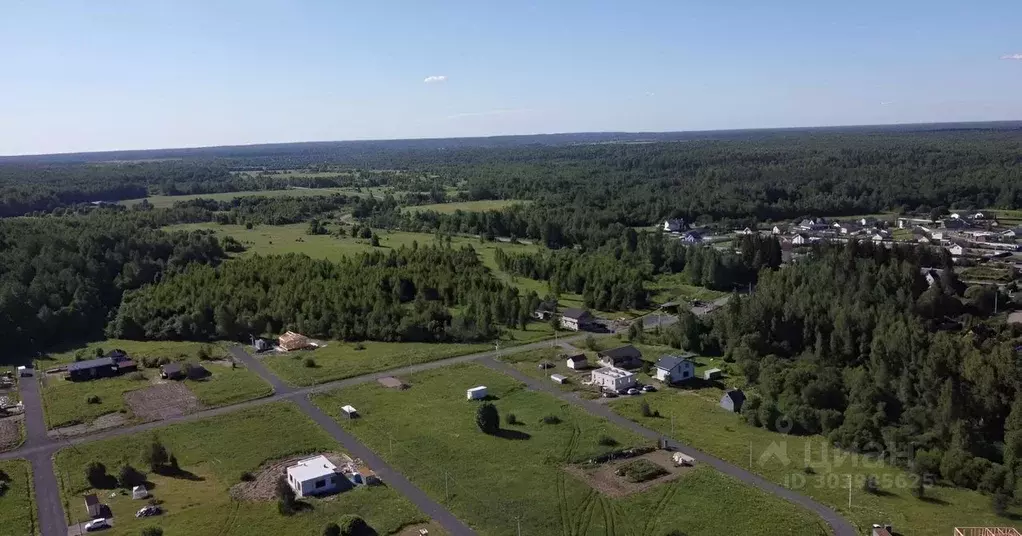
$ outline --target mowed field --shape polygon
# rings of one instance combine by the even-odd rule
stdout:
[[[0,499],[0,536],[23,536],[36,534],[38,528],[35,517],[36,509],[32,494],[32,477],[30,463],[24,460],[6,460],[0,462],[0,479],[4,480],[8,487]]]
[[[451,214],[457,211],[472,212],[480,212],[492,210],[500,210],[513,205],[526,204],[530,202],[525,200],[481,200],[477,201],[468,201],[412,206],[406,207],[403,209],[410,212],[429,211],[433,211],[444,214]]]
[[[385,486],[361,487],[321,499],[303,499],[311,507],[291,517],[279,515],[275,500],[250,501],[231,498],[230,490],[245,472],[257,473],[266,462],[304,454],[338,452],[340,446],[290,403],[275,403],[227,415],[162,428],[157,431],[84,444],[59,451],[55,457],[55,465],[70,523],[86,519],[82,496],[94,492],[111,508],[115,526],[103,534],[136,536],[146,526],[160,526],[167,535],[181,534],[233,536],[290,534],[319,535],[328,522],[336,522],[345,514],[361,515],[381,535],[394,534],[404,526],[429,520],[420,511],[398,493]],[[121,490],[94,490],[85,479],[84,469],[91,461],[100,461],[114,476],[125,463],[147,473],[152,495],[166,512],[160,516],[137,519],[133,515],[146,501],[133,500]],[[177,459],[185,474],[173,477],[151,474],[141,460],[142,448],[157,437]]]
[[[219,201],[229,201],[236,198],[260,196],[267,197],[276,197],[291,196],[296,197],[327,196],[335,194],[344,194],[350,196],[368,195],[372,193],[376,195],[382,195],[389,189],[379,187],[375,188],[363,188],[359,190],[352,188],[297,188],[278,190],[244,191],[173,196],[159,195],[145,198],[156,208],[170,208],[174,203],[188,201],[196,199],[209,199]],[[119,204],[130,206],[140,203],[143,199],[120,200]]]
[[[477,365],[456,365],[403,377],[411,388],[394,391],[374,383],[314,396],[314,402],[433,497],[483,535],[515,535],[520,522],[521,534],[564,535],[663,535],[674,529],[690,534],[761,534],[766,526],[773,534],[826,534],[823,523],[804,510],[739,483],[708,468],[699,467],[673,481],[661,483],[647,490],[616,499],[597,491],[565,468],[617,447],[643,444],[639,437],[545,394],[529,391],[513,379]],[[485,436],[475,425],[476,401],[465,401],[465,388],[485,384],[502,417],[502,433]],[[362,418],[350,421],[339,416],[340,408],[347,403],[357,407]],[[620,446],[604,446],[598,441],[605,436]],[[512,412],[521,424],[506,424],[506,418]],[[556,417],[560,422],[545,425],[543,417]]]
[[[748,425],[741,416],[727,412],[718,406],[723,391],[717,388],[689,389],[668,389],[636,397],[623,397],[609,403],[615,411],[649,428],[671,435],[677,439],[702,451],[751,470],[772,481],[797,490],[833,508],[855,524],[863,535],[874,522],[892,523],[899,534],[943,536],[951,534],[955,526],[1022,526],[1014,512],[1010,519],[996,516],[991,509],[991,498],[974,491],[936,486],[926,488],[924,500],[917,499],[911,494],[915,478],[907,472],[876,460],[838,450],[825,437],[784,435]],[[875,476],[881,490],[877,495],[864,492],[863,481],[870,475]],[[644,401],[662,417],[641,417],[641,405]],[[850,480],[852,505],[848,507]],[[811,474],[804,469],[811,467]]]
[[[155,341],[105,340],[45,356],[37,361],[38,368],[45,369],[74,362],[76,353],[82,352],[85,360],[95,358],[98,349],[107,352],[117,349],[124,350],[138,364],[142,377],[132,374],[75,383],[64,379],[59,375],[46,375],[43,379],[42,397],[48,428],[91,423],[103,415],[118,413],[125,423],[136,419],[124,397],[126,393],[153,387],[159,375],[158,368],[144,369],[141,362],[144,357],[165,358],[175,362],[200,363],[211,375],[199,380],[188,379],[172,382],[184,387],[194,396],[199,407],[215,407],[266,396],[272,393],[272,388],[255,373],[242,367],[233,368],[222,362],[199,361],[198,355],[203,349],[214,359],[223,358],[226,354],[222,346],[191,342]],[[86,402],[92,396],[98,397],[98,401]]]

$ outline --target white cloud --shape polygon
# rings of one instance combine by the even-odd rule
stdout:
[[[644,94],[648,97],[656,96],[654,92],[649,92],[649,91]]]
[[[879,103],[881,106],[885,106],[893,104],[893,101],[883,101]]]
[[[447,75],[432,75],[424,78],[424,83],[430,84],[433,83],[441,83],[447,80]]]
[[[1003,60],[1022,60],[1022,53],[1017,53],[1019,54],[1015,54],[1005,55],[1000,58]]]

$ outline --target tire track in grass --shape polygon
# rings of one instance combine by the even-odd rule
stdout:
[[[597,502],[595,499],[599,493],[591,488],[580,504],[579,509],[578,525],[579,529],[574,536],[587,536]]]
[[[608,536],[617,536],[614,526],[613,512],[611,510],[609,500],[604,497],[600,497],[600,504],[602,513],[604,520],[605,534]]]
[[[651,534],[650,530],[656,526],[656,522],[660,517],[668,504],[673,498],[677,491],[677,482],[669,482],[665,484],[665,489],[663,494],[653,509],[647,517],[643,527],[643,534]]]
[[[568,499],[567,482],[567,473],[563,470],[559,470],[555,483],[558,495],[558,506],[561,524],[561,532],[563,536],[573,536],[574,521],[571,515],[572,509]],[[563,455],[563,463],[569,463],[574,452],[577,447],[578,441],[581,431],[577,425],[573,425],[570,436],[565,447]]]

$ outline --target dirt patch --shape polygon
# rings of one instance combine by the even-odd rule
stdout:
[[[241,482],[231,487],[230,494],[235,500],[258,501],[266,501],[275,499],[275,488],[278,477],[286,475],[286,468],[298,461],[313,456],[311,453],[263,463],[257,471],[252,473],[254,480],[247,482]],[[330,461],[339,467],[353,460],[345,454],[336,452],[322,454]]]
[[[62,437],[82,435],[106,429],[119,427],[124,425],[129,421],[125,415],[118,412],[114,412],[100,416],[91,423],[74,425],[55,429],[48,432],[48,436],[53,437]]]
[[[199,410],[202,406],[195,395],[186,387],[179,382],[169,382],[125,393],[124,398],[132,412],[143,421],[149,421],[165,419],[182,415]]]
[[[4,451],[12,449],[19,445],[22,441],[20,425],[23,415],[14,416],[0,419],[0,451]]]
[[[566,471],[584,481],[592,488],[610,497],[621,497],[644,491],[660,484],[678,479],[693,469],[693,467],[675,467],[672,458],[673,453],[669,451],[659,450],[639,457],[616,460],[595,467],[577,466],[567,466]],[[632,462],[638,459],[645,459],[665,468],[667,474],[652,480],[638,483],[629,482],[624,476],[618,476],[615,472],[618,466]]]
[[[234,365],[234,361],[227,359],[219,359],[215,360],[204,361],[203,363],[212,365],[216,366],[220,366],[230,368]]]
[[[429,536],[442,534],[440,524],[433,522],[428,523],[423,523],[407,526],[401,529],[397,534],[399,536],[420,536],[420,529],[427,529]]]

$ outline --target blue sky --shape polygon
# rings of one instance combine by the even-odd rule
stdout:
[[[584,131],[651,131],[979,120],[1022,119],[1022,1],[998,0],[980,2],[903,0],[838,2],[791,0],[620,1],[360,0],[198,0],[5,0],[0,17],[0,154],[10,154],[319,140],[466,136]]]

